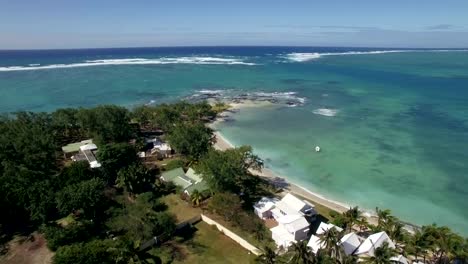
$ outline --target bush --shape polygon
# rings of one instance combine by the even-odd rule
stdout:
[[[94,227],[93,223],[89,221],[83,222],[76,222],[72,223],[65,227],[63,227],[56,225],[44,226],[41,230],[47,240],[47,245],[52,251],[56,251],[59,247],[79,242],[84,242],[91,238],[94,232],[93,231]]]
[[[181,159],[176,159],[169,161],[164,167],[164,169],[167,171],[181,167],[185,167],[185,161],[184,161]]]

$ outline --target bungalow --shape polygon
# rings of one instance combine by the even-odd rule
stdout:
[[[354,254],[360,256],[374,256],[374,251],[375,249],[380,247],[385,242],[387,242],[390,248],[395,248],[395,244],[393,242],[386,233],[386,232],[383,231],[378,233],[370,235],[367,239],[364,240],[364,241],[355,252]]]
[[[286,215],[281,217],[277,219],[279,225],[270,229],[272,233],[272,237],[278,247],[288,248],[291,244],[296,243],[303,240],[307,238],[307,235],[309,231],[309,223],[304,216],[296,214],[297,215]]]
[[[400,255],[390,258],[390,260],[392,263],[399,264],[407,264],[409,263],[407,259],[402,255]],[[413,262],[415,264],[419,262]]]
[[[262,199],[253,205],[255,214],[259,216],[262,219],[271,219],[273,216],[271,211],[279,201],[278,199],[274,198],[272,198],[262,197]]]
[[[157,137],[155,138],[146,139],[146,143],[150,145],[151,149],[150,151],[151,155],[155,155],[159,158],[164,158],[168,157],[172,154],[172,150],[171,146],[167,143],[161,140],[161,139]]]
[[[330,223],[327,223],[321,222],[319,226],[316,231],[317,236],[318,235],[321,235],[328,231],[329,230],[333,228],[339,232],[342,232],[343,230],[343,229]]]
[[[195,173],[196,172],[192,169],[190,167],[186,174],[182,168],[177,168],[172,170],[161,173],[160,179],[166,182],[172,182],[176,185],[181,187],[186,195],[191,195],[195,189],[200,192],[208,191],[208,186],[201,176]]]
[[[97,151],[97,146],[92,143],[92,139],[87,139],[89,140],[84,140],[80,142],[72,143],[62,147],[62,151],[64,152],[65,159],[71,155],[71,159],[74,161],[88,161],[91,168],[97,168],[102,166],[97,160],[95,154]]]
[[[320,238],[318,236],[312,235],[307,245],[310,249],[311,247],[312,252],[316,254],[317,253],[319,249],[324,248],[324,243],[320,241]]]
[[[348,234],[347,234],[341,238],[340,243],[340,244],[343,248],[346,255],[352,255],[360,245],[363,239],[357,235],[353,232]]]
[[[297,214],[305,216],[314,216],[318,213],[315,210],[313,205],[304,200],[301,200],[288,192],[281,200],[275,204],[275,208],[271,210],[273,217],[277,220],[283,216]]]

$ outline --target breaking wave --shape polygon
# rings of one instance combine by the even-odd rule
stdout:
[[[286,91],[288,92],[247,92],[238,90],[230,89],[223,90],[215,89],[205,89],[197,91],[192,95],[186,98],[192,100],[214,100],[230,102],[239,102],[248,100],[251,101],[265,102],[266,101],[271,103],[284,105],[290,107],[302,106],[306,103],[307,99],[304,97],[297,96],[297,92]]]
[[[315,114],[325,116],[332,117],[337,115],[338,111],[339,110],[334,109],[320,108],[313,111],[311,111]]]
[[[204,57],[193,56],[191,57],[166,57],[154,59],[137,58],[121,59],[111,59],[89,60],[80,63],[62,64],[43,65],[35,64],[29,64],[29,66],[14,66],[0,67],[0,71],[22,71],[35,70],[58,69],[65,68],[88,67],[96,66],[119,65],[150,65],[173,64],[189,64],[212,65],[247,65],[251,66],[257,64],[249,62],[246,62],[241,59],[235,58]]]
[[[343,52],[321,53],[316,52],[314,53],[290,53],[282,56],[292,62],[303,62],[318,59],[323,56],[331,56],[354,55],[369,55],[382,54],[393,53],[416,52],[467,52],[468,50],[461,49],[459,50],[387,50],[365,51],[353,51]]]

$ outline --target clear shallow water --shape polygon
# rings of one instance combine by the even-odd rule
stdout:
[[[233,48],[189,48],[0,52],[0,112],[21,110],[48,111],[61,107],[82,106],[110,103],[132,106],[137,104],[166,102],[188,97],[202,90],[219,90],[220,95],[267,92],[295,103],[297,107],[261,108],[244,109],[232,122],[220,124],[221,131],[235,144],[250,144],[265,159],[268,166],[303,186],[342,202],[371,209],[377,206],[390,209],[402,219],[419,224],[437,223],[446,225],[466,235],[468,229],[468,51],[414,51],[355,54],[376,49],[298,48]],[[324,150],[317,155],[313,149],[317,144]]]

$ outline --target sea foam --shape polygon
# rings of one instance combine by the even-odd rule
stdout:
[[[337,115],[338,111],[339,110],[334,109],[320,108],[313,111],[311,111],[315,114],[325,116],[332,117]]]
[[[369,55],[382,54],[393,53],[416,52],[467,52],[468,50],[464,49],[450,50],[445,49],[437,50],[406,50],[386,50],[364,51],[355,51],[341,52],[317,53],[319,52],[311,53],[290,53],[282,56],[292,62],[304,62],[321,58],[323,56],[332,56],[355,55]]]
[[[6,72],[7,71],[20,71],[35,70],[58,69],[66,68],[87,67],[97,66],[118,65],[149,65],[172,64],[189,64],[212,65],[249,65],[247,66],[257,65],[254,63],[246,62],[241,59],[235,58],[204,57],[196,56],[190,57],[166,57],[154,59],[137,58],[115,59],[88,60],[83,62],[67,64],[38,65],[20,66],[14,66],[0,67],[0,71]]]

